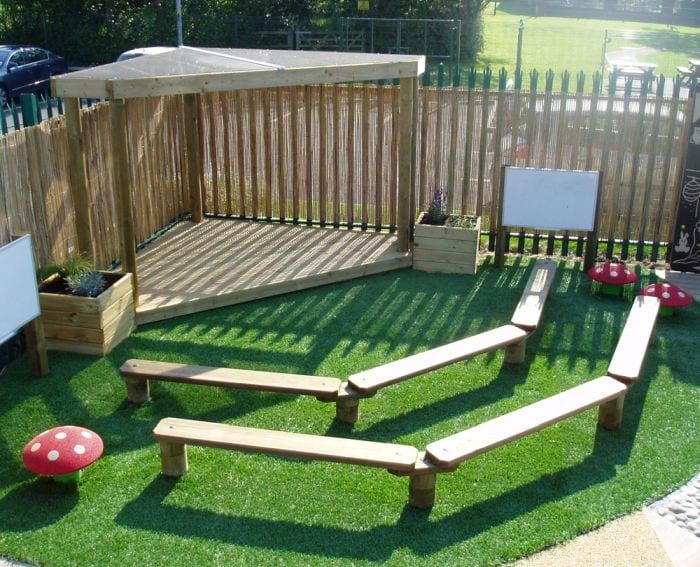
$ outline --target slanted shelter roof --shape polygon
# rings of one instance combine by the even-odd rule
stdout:
[[[326,83],[351,82],[420,76],[425,71],[425,57],[417,55],[245,49],[208,48],[183,46],[170,51],[90,68],[52,78],[53,96],[107,99],[119,99],[194,93]]]

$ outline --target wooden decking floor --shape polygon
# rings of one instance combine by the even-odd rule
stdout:
[[[140,304],[137,310],[137,323],[146,323],[359,277],[367,275],[411,266],[411,255],[397,251],[396,237],[390,234],[239,221],[208,218],[197,225],[186,221],[177,225],[138,253],[137,261]]]

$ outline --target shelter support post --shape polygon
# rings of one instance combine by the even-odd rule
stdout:
[[[198,108],[198,98],[197,94],[186,94],[184,97],[184,125],[186,144],[186,155],[187,179],[190,198],[190,204],[191,220],[194,222],[201,222],[203,215],[203,211],[202,194],[200,184],[202,166],[200,156],[200,114]]]
[[[399,144],[398,177],[398,199],[397,222],[398,250],[403,253],[408,251],[411,226],[413,222],[411,211],[411,187],[413,158],[413,101],[416,77],[400,79],[399,133],[400,137]]]
[[[80,99],[72,98],[64,98],[64,103],[68,142],[68,154],[71,198],[73,203],[78,252],[88,258],[94,259],[91,216],[90,214],[91,204],[88,188],[83,139],[80,117]]]
[[[114,178],[120,240],[120,253],[122,269],[126,273],[132,273],[134,305],[139,306],[138,282],[136,260],[136,241],[133,210],[133,201],[128,153],[126,125],[126,103],[124,99],[112,99],[110,103],[110,128],[112,159],[114,166]]]

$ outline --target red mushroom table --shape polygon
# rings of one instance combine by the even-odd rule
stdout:
[[[104,447],[102,440],[96,433],[85,428],[74,426],[60,426],[48,430],[38,435],[28,442],[23,451],[22,456],[25,465],[30,471],[45,476],[50,476],[60,482],[76,482],[80,477],[83,469],[98,459],[102,454]]]
[[[603,293],[618,296],[622,295],[625,285],[635,282],[637,279],[637,275],[626,267],[624,263],[616,262],[607,262],[595,266],[588,271],[588,276],[593,280],[601,284],[600,291]]]
[[[690,293],[679,287],[668,283],[655,283],[647,286],[641,290],[640,295],[656,297],[660,299],[661,306],[660,313],[663,316],[669,316],[673,314],[675,308],[680,308],[688,306],[692,303],[692,297]]]

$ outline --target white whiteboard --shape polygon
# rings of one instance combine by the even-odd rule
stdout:
[[[0,301],[2,305],[0,312],[0,344],[6,341],[26,324],[40,315],[39,297],[30,235],[26,235],[0,248]]]
[[[599,175],[598,171],[576,171],[505,167],[502,226],[514,226],[545,230],[590,231],[594,230]]]

